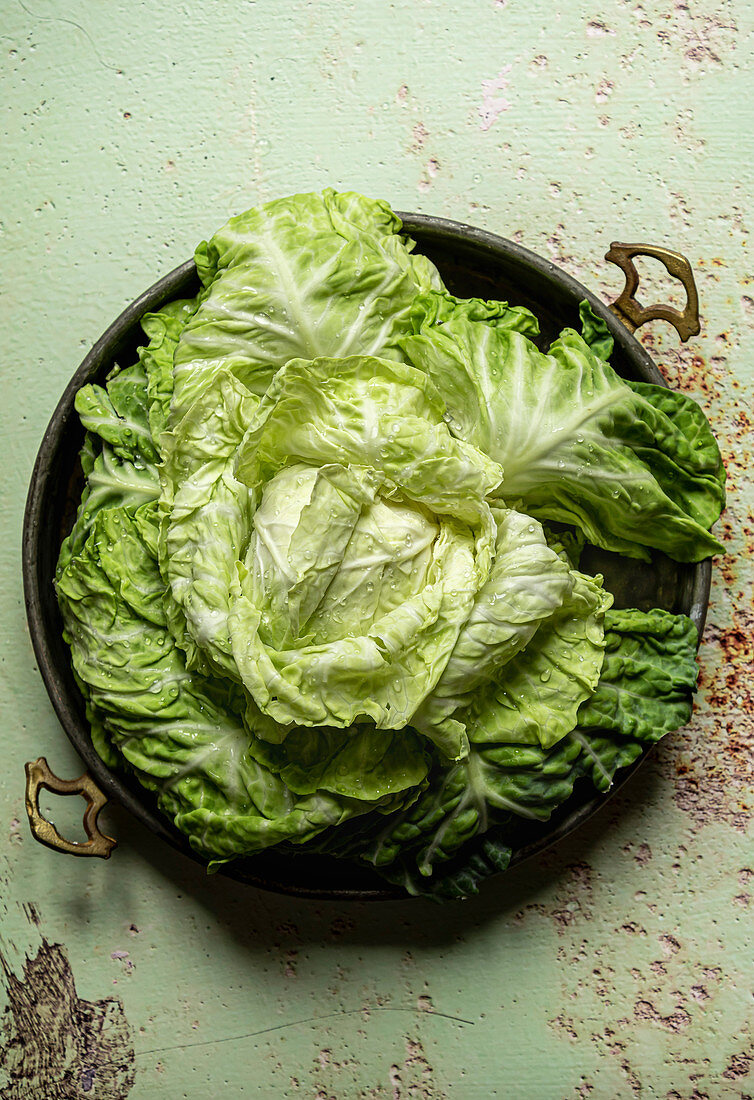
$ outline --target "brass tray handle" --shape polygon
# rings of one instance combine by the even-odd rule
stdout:
[[[26,763],[26,808],[32,834],[37,841],[54,850],[78,856],[93,856],[108,859],[117,842],[98,829],[97,818],[107,799],[87,773],[74,780],[62,780],[51,771],[45,757],[40,757],[35,761]],[[84,843],[70,841],[60,836],[53,823],[45,818],[39,807],[39,793],[43,789],[64,795],[80,794],[86,799],[87,805],[84,813],[83,824],[88,840]]]
[[[649,321],[657,319],[668,321],[676,330],[682,342],[700,333],[698,294],[690,262],[681,254],[660,246],[613,242],[605,256],[606,260],[615,264],[624,272],[626,279],[625,285],[620,295],[609,307],[632,332]],[[665,267],[669,275],[679,280],[686,291],[686,306],[680,311],[668,305],[658,304],[645,307],[641,305],[635,296],[639,283],[639,276],[633,261],[635,256],[644,256],[658,259]]]

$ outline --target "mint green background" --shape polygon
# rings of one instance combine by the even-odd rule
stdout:
[[[752,647],[752,318],[752,153],[751,6],[743,0],[650,0],[598,6],[593,0],[439,0],[199,3],[6,0],[0,12],[0,163],[2,539],[0,543],[2,770],[0,777],[0,934],[15,964],[39,941],[21,906],[36,903],[46,938],[66,945],[81,997],[120,996],[135,1033],[138,1073],[131,1097],[506,1098],[513,1100],[738,1097],[754,1094],[751,969]],[[19,546],[23,503],[36,450],[55,403],[85,351],[126,303],[183,259],[230,214],[283,193],[327,186],[359,189],[394,205],[471,222],[522,241],[609,298],[620,288],[620,275],[601,259],[611,240],[642,240],[678,248],[698,273],[704,332],[683,348],[663,324],[642,337],[673,384],[697,398],[713,421],[730,471],[730,505],[720,531],[729,553],[717,561],[696,715],[597,819],[551,853],[492,883],[479,900],[442,908],[419,902],[345,906],[284,899],[211,878],[157,842],[116,807],[106,812],[120,846],[108,863],[57,856],[32,842],[23,810],[23,763],[43,754],[64,777],[81,767],[56,721],[33,660],[23,612]],[[648,298],[669,288],[647,263]],[[54,815],[73,832],[74,811],[65,804]]]

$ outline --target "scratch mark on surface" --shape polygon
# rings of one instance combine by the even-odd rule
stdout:
[[[183,1043],[135,1052],[137,1058],[152,1054],[240,1041],[310,1023],[317,1023],[327,1019],[358,1015],[363,1015],[364,1007],[356,1009],[340,1010],[319,1015],[315,1015],[267,1027],[243,1034],[195,1042]],[[405,1013],[415,1015],[419,1012],[423,1017],[434,1016],[464,1025],[474,1025],[476,1021],[435,1010],[418,1009],[414,1007],[371,1005],[370,1011]]]
[[[104,61],[92,37],[87,30],[75,21],[61,16],[42,16],[32,11],[24,4],[23,0],[18,0],[19,5],[30,17],[41,22],[55,22],[67,24],[79,30],[87,39],[94,53],[97,60],[102,67],[120,74],[123,72],[118,66],[112,65]]]
[[[35,927],[39,928],[41,923],[39,912],[33,902],[28,902],[23,905],[23,911],[29,923]]]

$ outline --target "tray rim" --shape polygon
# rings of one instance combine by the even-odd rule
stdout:
[[[90,732],[74,706],[51,651],[43,614],[37,550],[43,522],[44,491],[61,438],[75,414],[73,403],[77,390],[100,373],[106,361],[112,362],[112,348],[124,340],[144,314],[181,295],[197,272],[192,258],[168,272],[127,305],[93,345],[65,387],[43,435],[30,480],[23,523],[22,565],[27,622],[37,665],[56,714],[68,738],[106,795],[121,804],[155,835],[206,868],[206,860],[191,849],[190,844],[160,813],[152,810],[124,780],[124,775],[112,772],[93,749]],[[461,248],[481,250],[494,258],[504,254],[507,259],[561,287],[570,297],[587,300],[595,313],[604,320],[616,343],[646,381],[669,389],[668,384],[646,350],[602,300],[556,264],[516,242],[465,223],[429,215],[396,211],[403,224],[403,231],[412,237],[417,233],[423,241],[452,242]],[[260,857],[246,857],[223,866],[219,872],[240,882],[285,895],[324,900],[408,900],[412,895],[385,882],[385,887],[326,889],[301,886],[263,872],[258,874],[238,864],[252,863]],[[623,770],[608,792],[599,793],[573,809],[558,826],[513,852],[509,868],[515,867],[559,842],[599,811],[627,783],[652,752],[651,746],[631,765]],[[711,558],[695,565],[688,614],[694,621],[701,639],[708,603],[711,579]]]

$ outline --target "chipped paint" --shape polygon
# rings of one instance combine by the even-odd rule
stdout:
[[[511,102],[502,94],[510,85],[509,75],[513,66],[508,64],[493,78],[482,81],[482,102],[479,108],[480,128],[484,131],[488,130],[501,114],[511,109]]]
[[[588,21],[586,25],[586,33],[588,37],[597,38],[608,36],[614,36],[616,32],[602,20],[594,18]]]

